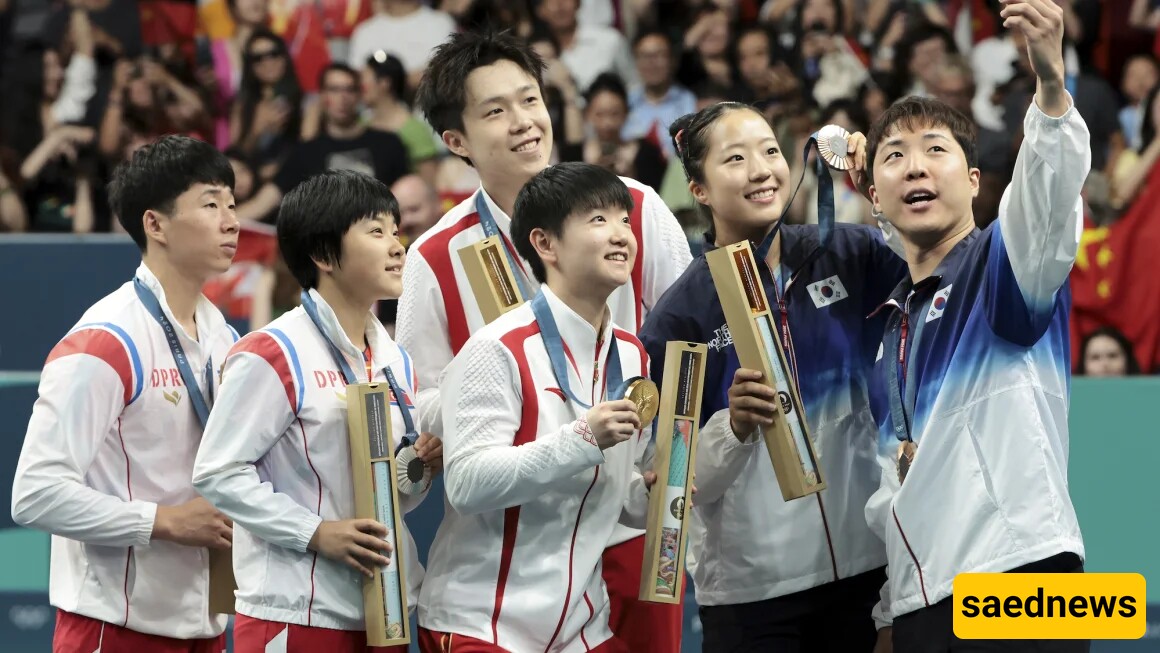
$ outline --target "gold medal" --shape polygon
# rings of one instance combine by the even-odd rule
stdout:
[[[644,428],[654,420],[659,409],[659,391],[657,385],[649,379],[641,377],[628,381],[623,397],[632,401],[636,407],[636,411],[641,422],[641,427]]]
[[[899,444],[897,459],[899,483],[903,483],[908,472],[914,461],[917,451],[917,444],[912,441],[906,441]]]
[[[841,171],[849,170],[853,164],[850,155],[848,139],[850,135],[845,129],[837,125],[829,124],[818,130],[816,140],[819,153],[822,158],[831,168]]]

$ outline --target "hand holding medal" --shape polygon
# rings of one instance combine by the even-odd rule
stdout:
[[[434,476],[442,469],[442,443],[435,435],[426,432],[419,435],[413,445],[400,447],[395,456],[396,462],[397,485],[400,493],[411,496],[420,494],[430,486]]]
[[[618,395],[633,402],[636,408],[636,412],[641,424],[641,428],[651,423],[655,418],[659,409],[660,394],[657,385],[652,381],[644,377],[634,377],[626,381],[623,389]]]

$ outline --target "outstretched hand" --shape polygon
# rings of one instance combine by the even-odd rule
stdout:
[[[1042,111],[1050,116],[1059,117],[1068,110],[1069,104],[1064,86],[1065,70],[1063,53],[1064,11],[1054,0],[1002,0],[1004,7],[1000,13],[1006,28],[1018,31],[1026,40],[1029,63],[1037,78],[1036,101]]]

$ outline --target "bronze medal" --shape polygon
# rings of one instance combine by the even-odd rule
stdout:
[[[908,472],[914,461],[917,451],[917,444],[911,440],[899,443],[897,459],[899,483],[903,483]]]
[[[816,139],[819,153],[822,158],[831,168],[841,171],[849,170],[853,165],[850,155],[848,138],[849,134],[845,129],[837,125],[829,124],[818,130]]]

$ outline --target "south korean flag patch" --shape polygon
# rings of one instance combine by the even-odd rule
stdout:
[[[941,318],[949,301],[949,297],[953,284],[940,290],[935,294],[925,318],[925,322],[929,322]]]
[[[812,300],[816,308],[821,308],[835,303],[849,296],[841,281],[836,274],[825,279],[811,284],[807,287]]]

